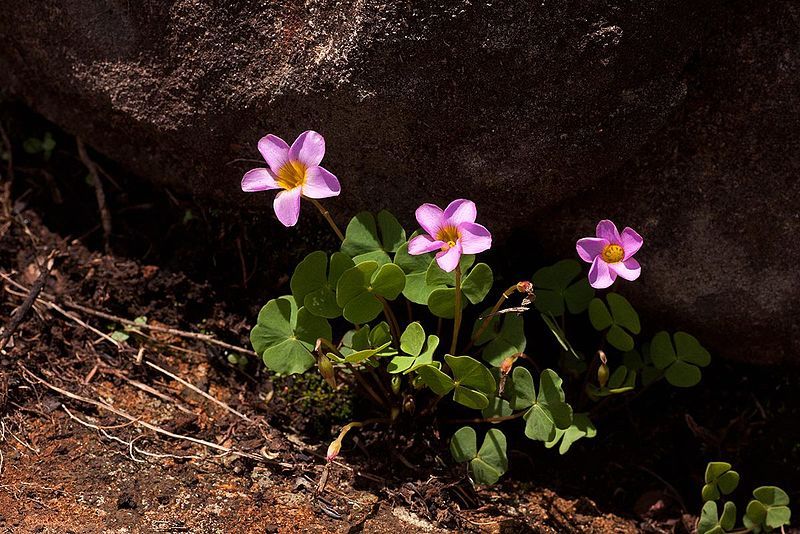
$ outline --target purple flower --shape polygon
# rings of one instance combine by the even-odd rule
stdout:
[[[313,131],[306,131],[299,135],[290,148],[282,138],[269,134],[258,141],[258,149],[270,168],[254,168],[243,175],[241,186],[243,191],[248,192],[282,189],[275,197],[274,208],[277,217],[284,226],[290,227],[296,224],[299,216],[301,196],[315,199],[333,197],[340,194],[340,184],[335,176],[319,165],[325,153],[325,141],[322,135]]]
[[[641,272],[641,268],[637,260],[632,257],[641,247],[644,239],[635,231],[627,226],[620,235],[613,221],[603,220],[598,223],[596,230],[596,237],[583,238],[577,241],[576,248],[581,259],[592,264],[589,273],[589,281],[591,286],[597,289],[603,289],[612,285],[618,276],[631,281],[637,279]]]
[[[408,247],[409,254],[418,255],[438,251],[435,257],[438,264],[444,272],[451,272],[458,266],[461,254],[474,254],[490,249],[492,241],[491,234],[484,226],[475,223],[477,212],[475,204],[471,201],[462,199],[452,201],[444,211],[436,205],[425,203],[416,210],[416,220],[427,234],[419,235],[410,240]]]

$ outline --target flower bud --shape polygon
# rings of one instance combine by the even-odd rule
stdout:
[[[336,389],[337,385],[336,386],[335,371],[333,365],[331,361],[328,357],[324,355],[319,355],[317,362],[318,368],[321,375],[325,380],[332,388]]]
[[[533,290],[533,286],[532,282],[528,281],[521,281],[517,283],[517,291],[521,293],[531,293]]]
[[[399,394],[401,388],[402,382],[402,378],[398,375],[393,375],[391,379],[391,389],[394,394]]]
[[[412,395],[405,395],[403,402],[403,411],[408,414],[413,415],[415,411],[415,401]]]
[[[601,388],[607,384],[609,377],[609,367],[604,363],[598,367],[597,376],[598,382]]]
[[[331,442],[328,448],[326,456],[326,461],[330,462],[335,459],[338,455],[340,451],[342,443],[341,442],[341,436],[332,442]]]

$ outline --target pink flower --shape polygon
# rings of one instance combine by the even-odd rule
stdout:
[[[592,264],[588,275],[591,286],[597,289],[602,289],[611,286],[618,276],[631,281],[637,279],[641,272],[641,266],[632,256],[641,248],[644,239],[635,231],[629,227],[625,228],[620,235],[614,223],[609,220],[603,220],[598,223],[596,230],[596,237],[583,238],[577,241],[576,248],[581,259]]]
[[[269,134],[258,141],[258,149],[270,168],[254,168],[243,175],[241,186],[243,191],[248,192],[282,189],[275,197],[274,208],[277,217],[284,226],[291,227],[297,223],[300,210],[300,201],[302,196],[314,199],[333,197],[340,194],[340,184],[335,176],[319,165],[325,153],[325,141],[322,135],[313,131],[306,131],[299,135],[290,148],[282,138]]]
[[[415,236],[408,244],[408,252],[412,255],[419,255],[431,252],[438,251],[435,257],[438,264],[445,272],[451,272],[458,266],[461,254],[475,254],[490,249],[492,242],[491,234],[485,227],[475,223],[477,212],[475,204],[471,201],[462,199],[452,201],[444,211],[435,205],[426,203],[420,206],[416,211],[416,220],[427,234]]]

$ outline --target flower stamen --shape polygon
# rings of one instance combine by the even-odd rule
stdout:
[[[287,190],[293,189],[304,184],[306,179],[306,172],[308,167],[300,161],[292,160],[284,164],[278,171],[276,180],[280,186]]]
[[[455,247],[457,242],[461,238],[458,228],[451,226],[446,226],[441,228],[435,237],[438,240],[442,241],[446,243],[446,245],[442,247],[442,250],[448,250],[451,248]]]
[[[624,257],[624,251],[623,247],[617,244],[607,244],[604,248],[601,254],[603,258],[607,263],[616,263],[621,261]]]

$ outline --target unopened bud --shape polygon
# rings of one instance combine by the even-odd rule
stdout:
[[[317,365],[321,375],[324,379],[332,388],[336,389],[337,385],[336,386],[335,371],[333,365],[331,361],[328,357],[324,355],[320,355],[317,361]]]
[[[394,394],[399,394],[401,388],[402,382],[402,378],[398,375],[393,375],[391,379],[391,390],[392,390]]]
[[[341,436],[332,442],[330,444],[327,451],[326,457],[326,461],[330,462],[335,459],[338,455],[340,451],[342,443],[341,442]]]
[[[597,374],[598,382],[601,388],[606,386],[609,378],[609,367],[604,363],[598,367]]]
[[[518,353],[508,357],[504,359],[499,368],[501,373],[504,375],[508,375],[511,371],[514,364],[518,358],[520,353]]]
[[[413,415],[415,411],[415,402],[414,398],[410,395],[405,395],[403,402],[403,411],[408,414]]]
[[[412,387],[417,390],[421,389],[426,386],[425,385],[424,381],[420,375],[418,375],[412,379]]]
[[[517,291],[521,293],[531,293],[533,290],[533,283],[529,281],[521,281],[517,283]]]

